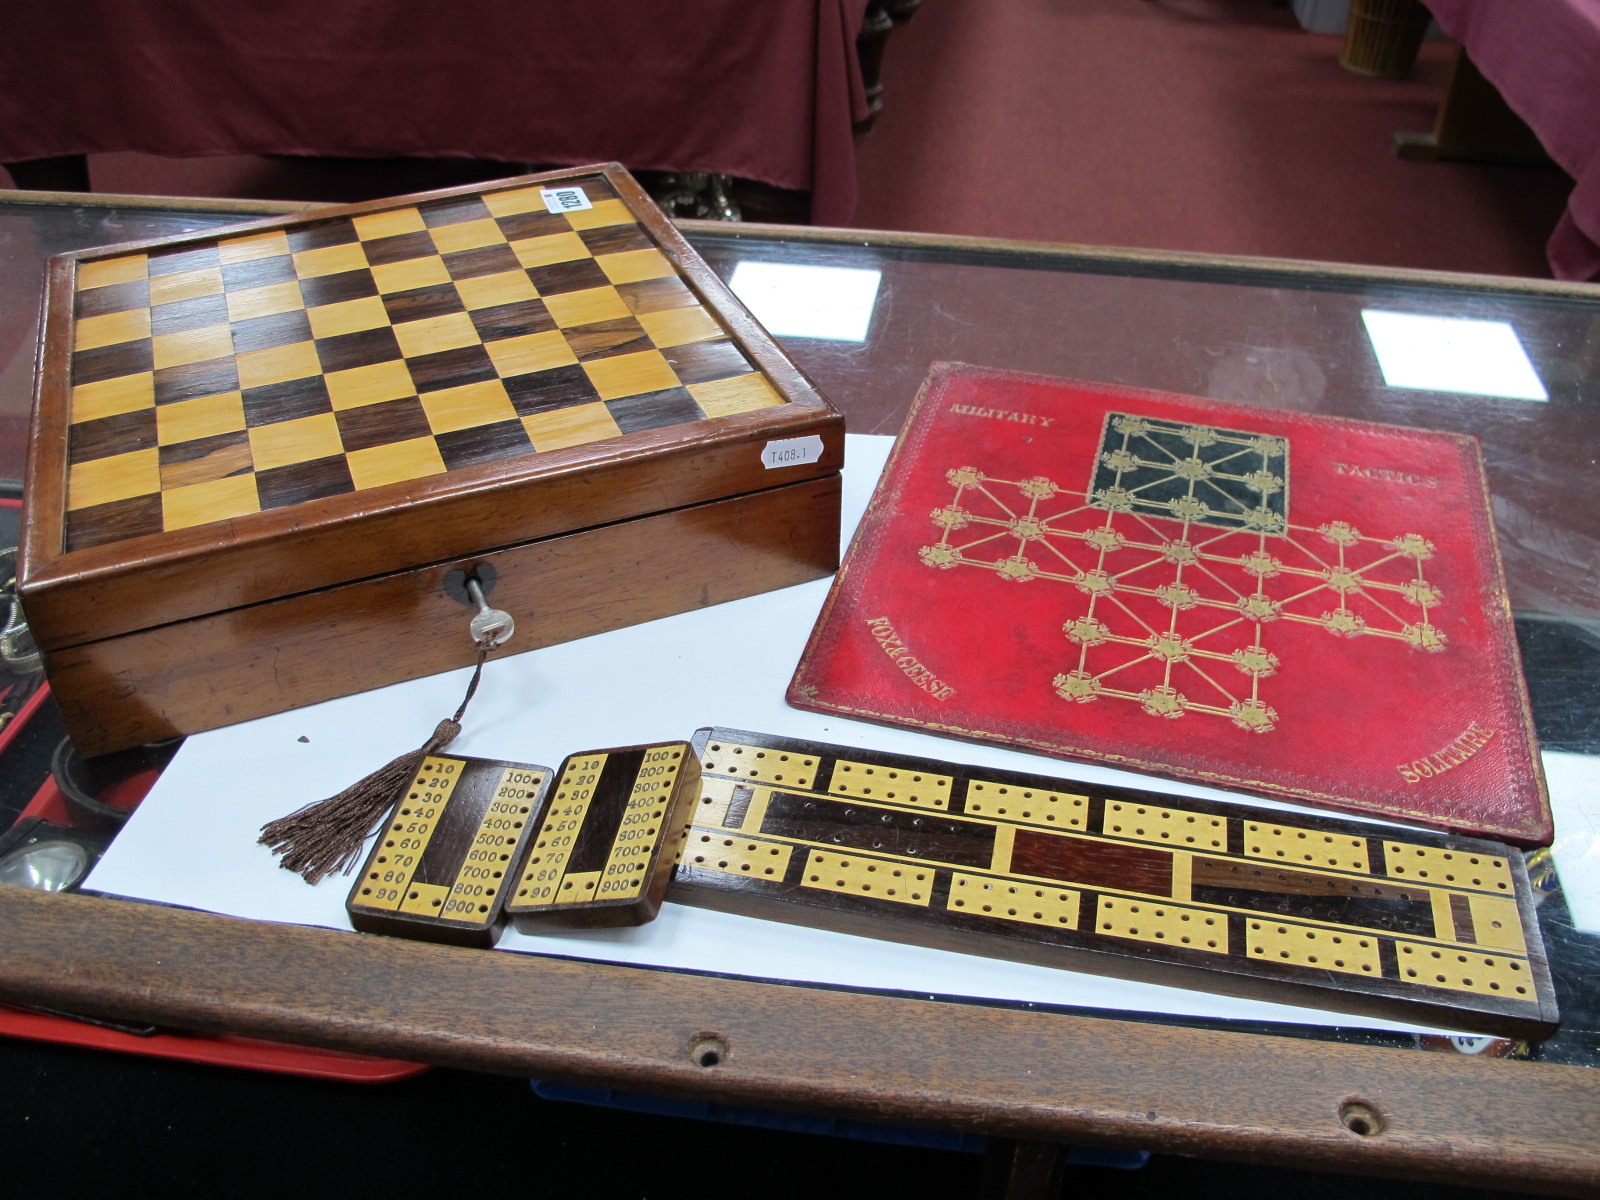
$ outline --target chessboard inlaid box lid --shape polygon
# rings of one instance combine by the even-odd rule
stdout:
[[[49,265],[27,490],[29,512],[20,580],[36,639],[47,650],[469,554],[837,473],[843,462],[843,421],[621,167],[612,163],[299,214],[190,235],[57,255]],[[772,442],[816,436],[810,454],[762,455]]]

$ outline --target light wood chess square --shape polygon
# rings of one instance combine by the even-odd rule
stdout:
[[[446,468],[434,439],[429,436],[346,453],[346,458],[355,488],[359,490],[445,473]]]
[[[227,293],[226,300],[229,319],[237,322],[257,317],[277,315],[304,307],[304,302],[298,283],[292,280],[274,284]]]
[[[81,351],[150,337],[150,313],[147,307],[100,316],[78,319],[75,331],[74,349]]]
[[[576,364],[578,359],[559,330],[486,343],[485,347],[498,373],[502,378]]]
[[[153,277],[149,281],[149,302],[152,306],[172,303],[204,296],[222,294],[224,287],[220,269],[213,267]]]
[[[692,306],[637,314],[636,318],[658,347],[663,348],[692,343],[722,336],[724,331],[715,318],[705,309],[699,306]]]
[[[688,389],[708,417],[717,417],[779,405],[784,401],[760,373],[753,373],[707,383],[690,385]]]
[[[233,352],[231,325],[224,324],[183,332],[156,336],[152,339],[154,363],[156,370],[230,356]]]
[[[455,286],[468,310],[475,310],[537,298],[538,292],[524,271],[508,271],[499,273],[456,281]]]
[[[381,293],[388,294],[451,282],[451,277],[442,259],[434,256],[386,264],[377,264],[371,268],[373,277]]]
[[[296,252],[293,257],[296,273],[300,279],[310,279],[362,269],[369,266],[360,243],[347,243]]]
[[[479,248],[505,242],[506,238],[495,221],[488,217],[479,220],[430,228],[430,235],[440,254]]]
[[[239,384],[243,390],[318,375],[322,371],[314,342],[305,341],[238,355],[236,360]]]
[[[628,317],[630,313],[626,305],[614,288],[604,287],[543,297],[544,302],[557,324],[563,328]]]
[[[676,271],[672,264],[660,251],[653,248],[648,248],[599,256],[594,260],[612,284],[624,284],[648,279],[663,278],[675,275]]]
[[[246,474],[226,477],[162,492],[163,527],[169,531],[236,517],[260,511],[254,475]]]
[[[344,453],[335,415],[330,412],[277,423],[258,426],[249,431],[252,457],[256,470],[260,471]]]
[[[603,403],[591,403],[522,418],[522,423],[536,450],[547,451],[575,445],[586,444],[618,436],[620,429]]]
[[[528,212],[541,212],[548,211],[540,187],[534,187],[486,194],[482,198],[485,205],[494,216],[499,217],[510,216]]]
[[[450,313],[441,316],[395,325],[393,329],[402,351],[408,357],[416,357],[477,344],[481,341],[467,313]]]
[[[527,269],[591,257],[588,248],[575,232],[563,232],[512,242],[510,245],[520,264]]]
[[[75,464],[70,468],[68,487],[68,509],[75,510],[156,492],[160,490],[159,453],[155,447]]]
[[[282,229],[248,236],[224,240],[217,245],[220,262],[224,265],[232,265],[267,258],[288,255],[290,250],[286,233]]]
[[[158,436],[158,444],[163,446],[243,430],[246,426],[241,393],[234,391],[161,405],[156,411]]]
[[[608,199],[594,203],[590,209],[573,211],[566,213],[567,220],[574,229],[583,230],[621,224],[630,224],[634,222],[633,214],[620,199]]]
[[[152,372],[143,372],[88,384],[77,385],[72,390],[70,422],[74,423],[120,414],[154,406],[154,376]]]
[[[584,369],[602,399],[609,400],[680,386],[680,381],[661,353],[655,349],[593,360],[583,363]]]
[[[404,234],[425,231],[427,227],[419,211],[415,207],[385,212],[381,212],[352,217],[352,223],[360,240],[367,241]]]
[[[307,315],[313,335],[318,338],[325,338],[382,327],[389,324],[389,317],[381,297],[365,297],[307,309]]]
[[[438,434],[515,419],[517,415],[503,384],[496,379],[425,393],[420,399],[433,433]]]
[[[76,275],[76,287],[82,290],[147,279],[148,257],[144,253],[111,259],[79,263]]]
[[[333,407],[336,411],[354,408],[415,395],[417,390],[404,361],[395,360],[329,373],[324,380]]]

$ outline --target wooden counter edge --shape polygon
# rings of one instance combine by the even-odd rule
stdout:
[[[678,219],[671,223],[692,242],[697,237],[737,240],[778,238],[798,243],[833,244],[930,252],[937,251],[1050,259],[1058,265],[1099,266],[1113,273],[1163,268],[1209,273],[1247,273],[1282,277],[1286,283],[1384,283],[1494,291],[1562,299],[1600,298],[1600,284],[1355,264],[1167,250],[842,228]],[[237,213],[242,220],[337,206],[335,202],[282,201],[97,193],[72,193],[0,189],[0,203]]]
[[[238,214],[242,220],[265,216],[296,213],[327,206],[325,202],[292,201],[88,192],[68,192],[16,189],[0,189],[0,204],[30,204],[87,208],[132,208],[168,211]]]
[[[640,1091],[1051,1141],[1096,1143],[1273,1165],[1575,1195],[1600,1190],[1600,1070],[1156,1025],[969,1004],[926,1001],[455,948],[73,895],[48,895],[0,887],[0,925],[9,933],[0,965],[0,998],[199,1031],[219,1031],[496,1073],[604,1084]],[[1353,1100],[1378,1110],[1384,1130],[1365,1138],[1344,1128],[1339,1109]],[[713,1068],[692,1062],[688,1048],[706,1034],[722,1039],[728,1055]]]
[[[1240,277],[1273,281],[1292,287],[1391,285],[1512,294],[1522,299],[1593,300],[1600,297],[1600,284],[1536,278],[1244,255],[880,230],[680,219],[673,223],[703,253],[708,249],[695,240],[706,237],[717,241],[780,240],[794,245],[843,246],[889,252],[937,255],[945,260],[1014,259],[1050,267],[1116,275],[1158,274],[1171,277],[1236,282]]]

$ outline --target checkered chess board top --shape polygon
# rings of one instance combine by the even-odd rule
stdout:
[[[784,403],[605,180],[597,174],[546,186],[582,187],[592,207],[552,213],[538,184],[323,220],[175,249],[80,262],[75,286],[66,550],[213,522],[536,453]]]

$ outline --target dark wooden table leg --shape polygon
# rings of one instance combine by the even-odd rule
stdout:
[[[988,1143],[979,1195],[981,1200],[1055,1200],[1060,1191],[1067,1148],[1058,1144],[994,1137]]]
[[[1403,132],[1395,133],[1395,152],[1404,159],[1473,161],[1523,165],[1554,165],[1536,136],[1521,118],[1510,108],[1494,85],[1484,77],[1462,48],[1458,47],[1431,133]]]

